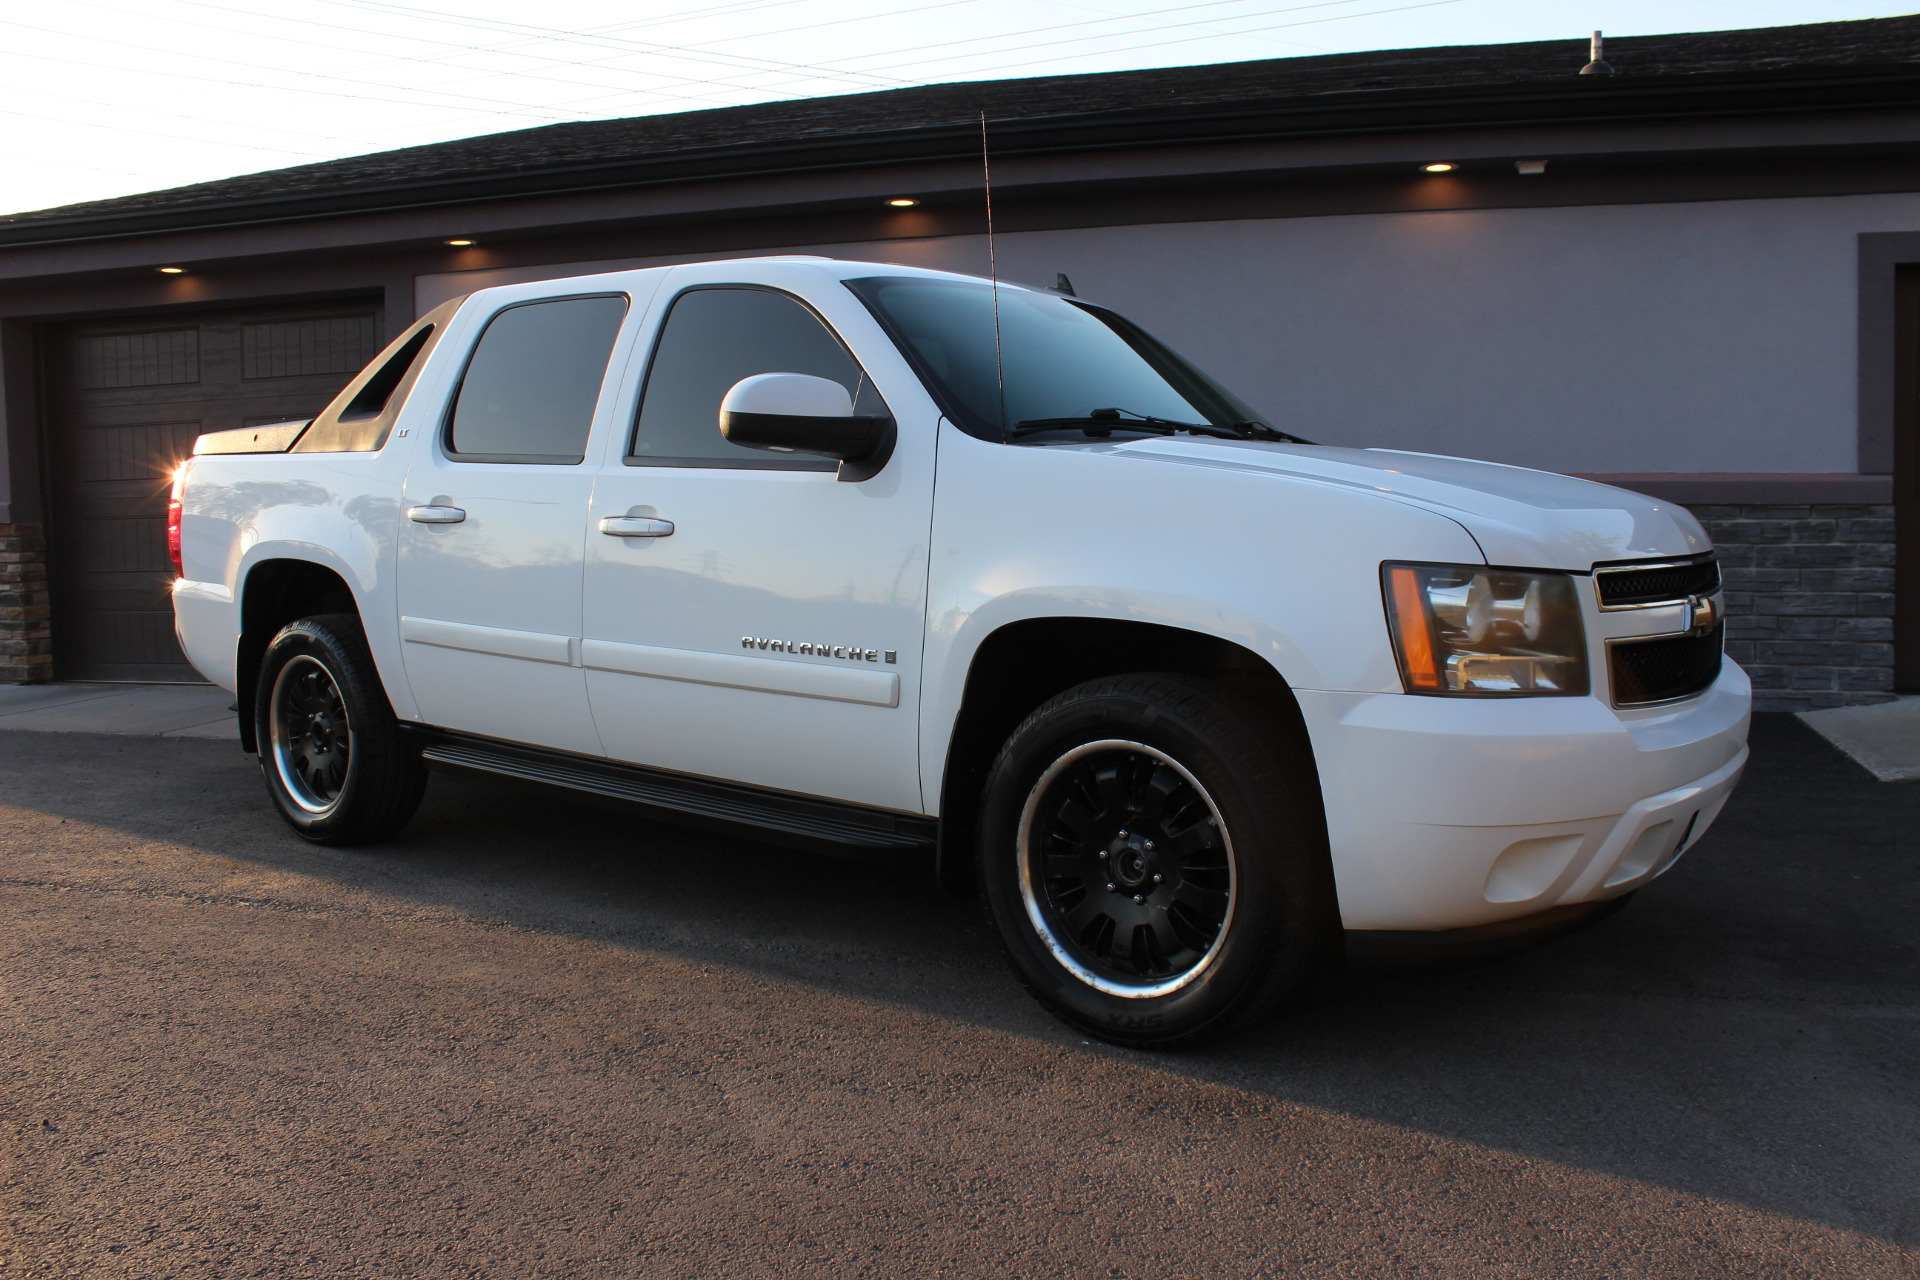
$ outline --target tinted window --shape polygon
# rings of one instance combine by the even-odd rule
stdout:
[[[448,431],[448,452],[468,460],[573,463],[581,461],[611,349],[626,310],[625,298],[593,296],[514,306],[498,314],[489,323],[472,356],[458,392]]]
[[[997,330],[993,290],[987,284],[905,277],[881,277],[846,282],[882,319],[955,422],[983,438],[998,439],[1006,427],[1036,420],[1083,417],[1098,409],[1121,409],[1125,414],[1218,425],[1261,421],[1258,414],[1183,359],[1116,314],[1079,302],[1018,288],[1000,288]]]
[[[393,393],[431,337],[435,326],[428,324],[419,327],[361,388],[340,415],[343,420],[375,417],[384,411]]]
[[[887,410],[854,358],[815,314],[788,295],[747,287],[689,289],[674,302],[655,348],[630,455],[630,464],[832,471],[838,465],[832,460],[783,455],[732,444],[718,433],[719,406],[727,391],[744,377],[777,372],[803,373],[836,381],[848,389],[858,413],[884,414]]]

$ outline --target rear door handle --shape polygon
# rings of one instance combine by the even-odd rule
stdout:
[[[630,516],[607,516],[600,519],[599,528],[602,533],[611,536],[629,538],[653,538],[669,536],[676,532],[674,523],[664,519]]]
[[[412,521],[425,524],[450,524],[464,522],[467,512],[457,507],[436,505],[423,505],[409,508],[406,513],[408,518]]]

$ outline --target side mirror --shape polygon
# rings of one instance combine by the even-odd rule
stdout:
[[[728,390],[719,407],[719,431],[731,443],[753,448],[828,457],[841,461],[838,479],[858,482],[878,473],[889,458],[895,442],[895,424],[889,416],[856,416],[851,397],[842,385],[829,379],[794,373],[768,373],[745,378]]]

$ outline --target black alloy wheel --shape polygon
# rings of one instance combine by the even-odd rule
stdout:
[[[1026,718],[1002,749],[987,779],[977,863],[983,897],[1018,978],[1044,1006],[1084,1033],[1137,1048],[1174,1048],[1232,1033],[1268,1015],[1337,951],[1340,932],[1322,824],[1314,819],[1310,753],[1264,710],[1213,682],[1191,676],[1147,673],[1094,680],[1056,696]]]
[[[307,812],[321,817],[337,806],[346,781],[353,737],[350,717],[338,689],[328,671],[315,657],[300,653],[280,668],[270,699],[272,763],[291,799]]]
[[[1059,959],[1088,984],[1123,995],[1164,994],[1192,982],[1216,956],[1234,908],[1233,854],[1221,816],[1204,787],[1184,767],[1163,752],[1140,742],[1112,739],[1080,744],[1052,763],[1032,790],[1022,818],[1019,849],[1022,894],[1032,923]]]
[[[266,787],[283,817],[302,837],[321,844],[344,845],[376,840],[396,832],[417,810],[427,777],[416,746],[404,736],[384,691],[357,616],[349,613],[305,618],[287,625],[273,639],[262,658],[254,705],[256,735]]]

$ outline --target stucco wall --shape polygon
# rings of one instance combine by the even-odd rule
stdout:
[[[1920,194],[1343,216],[1172,224],[1007,234],[997,244],[1003,279],[1049,284],[1064,270],[1083,296],[1118,308],[1182,350],[1292,431],[1330,443],[1421,449],[1572,472],[1850,472],[1856,470],[1857,236],[1863,232],[1920,229]],[[983,237],[795,246],[788,250],[986,273]],[[660,257],[418,277],[418,308],[487,284],[685,260]]]

